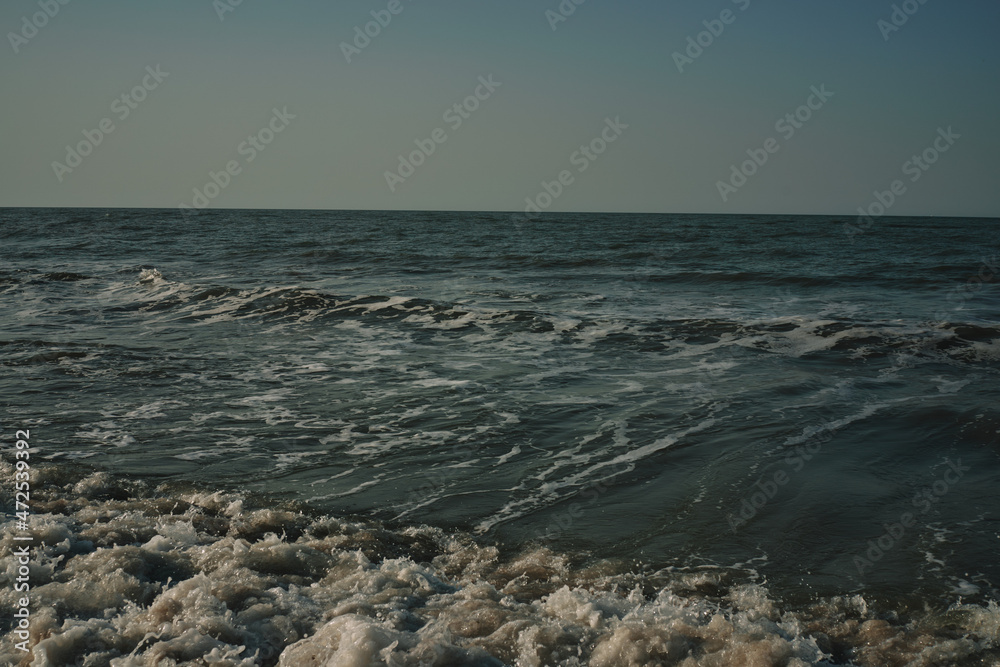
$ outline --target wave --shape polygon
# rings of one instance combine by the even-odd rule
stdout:
[[[33,512],[30,531],[36,545],[30,573],[32,610],[28,655],[18,652],[11,622],[4,623],[0,662],[85,665],[210,664],[223,666],[328,664],[345,665],[510,665],[621,666],[659,664],[738,666],[750,665],[981,665],[1000,657],[1000,607],[995,603],[914,610],[877,607],[858,595],[816,600],[796,606],[775,599],[757,573],[746,565],[637,571],[627,564],[537,548],[511,552],[465,535],[419,525],[393,526],[316,514],[305,507],[237,494],[148,484],[69,466],[46,466],[33,469]],[[4,548],[13,548],[12,506],[5,497]],[[3,573],[3,604],[13,606],[13,568]],[[2,462],[0,472],[12,479],[14,467]]]
[[[15,285],[27,282],[77,282],[81,281],[92,280],[92,276],[71,272],[59,272],[37,273],[21,270],[12,272],[4,271],[0,271],[0,285],[9,284]]]
[[[614,345],[639,352],[660,351],[668,354],[680,345],[737,347],[798,357],[827,352],[845,353],[854,358],[879,358],[903,352],[981,361],[1000,357],[1000,327],[987,322],[873,320],[826,314],[781,315],[765,312],[769,303],[777,308],[793,309],[798,299],[788,297],[761,303],[757,308],[727,308],[712,316],[683,316],[684,303],[665,304],[659,313],[632,306],[626,293],[621,309],[612,297],[585,294],[550,296],[499,289],[473,293],[490,301],[516,301],[526,307],[495,306],[415,296],[375,294],[348,295],[295,286],[269,285],[246,289],[214,284],[187,284],[169,280],[153,267],[138,267],[128,273],[130,280],[87,289],[72,305],[104,322],[140,314],[145,325],[234,322],[250,325],[329,325],[353,319],[372,326],[390,326],[412,330],[465,332],[478,329],[495,335],[544,334],[556,345],[595,347]],[[768,279],[760,274],[705,273],[700,279],[726,281],[758,281]],[[51,274],[66,283],[87,280],[82,274]],[[570,297],[585,310],[567,312],[561,301]],[[644,276],[644,280],[669,280],[671,276]],[[813,278],[817,285],[827,279]],[[703,308],[687,309],[694,314]]]
[[[90,276],[69,272],[55,272],[53,273],[46,273],[41,277],[45,280],[56,282],[74,282],[94,279]]]

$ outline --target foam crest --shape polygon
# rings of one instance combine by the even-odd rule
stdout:
[[[787,608],[748,569],[710,567],[639,574],[616,562],[582,560],[542,548],[507,554],[464,535],[416,525],[400,529],[309,514],[293,506],[268,507],[251,498],[234,494],[148,488],[99,473],[81,477],[62,467],[35,468],[33,484],[39,491],[32,527],[38,554],[31,571],[33,608],[29,656],[16,654],[10,633],[0,641],[0,661],[14,665],[24,658],[34,664],[138,665],[205,664],[236,667],[252,665],[447,665],[452,664],[620,667],[656,664],[723,667],[854,664],[864,666],[989,664],[1000,656],[1000,609],[994,601],[985,606],[956,605],[942,612],[927,611],[894,620],[895,612],[880,616],[859,596],[818,601],[804,609]],[[0,604],[14,604],[8,580],[0,593]],[[10,548],[13,532],[8,521],[0,547]],[[0,579],[14,576],[9,563]]]

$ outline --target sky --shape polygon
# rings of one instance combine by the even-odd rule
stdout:
[[[660,2],[648,0],[191,0],[140,2],[129,0],[5,0],[0,7],[0,73],[4,94],[0,150],[0,206],[37,206],[267,208],[808,214],[848,215],[861,209],[888,215],[998,216],[1000,7],[996,0],[825,0],[727,0]]]

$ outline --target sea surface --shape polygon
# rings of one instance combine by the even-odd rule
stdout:
[[[215,664],[752,665],[1000,665],[1000,242],[997,219],[881,218],[865,230],[846,217],[551,214],[534,219],[489,212],[208,211],[185,217],[175,210],[0,209],[0,388],[5,480],[12,480],[14,431],[31,429],[37,555],[34,664],[124,665],[191,664],[214,650]],[[13,544],[13,485],[4,482],[4,554]],[[6,619],[0,662],[20,660]],[[8,565],[0,603],[14,605]]]

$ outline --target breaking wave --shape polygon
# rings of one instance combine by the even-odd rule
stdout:
[[[916,610],[876,609],[860,595],[832,598],[794,607],[772,597],[766,582],[747,566],[645,570],[637,563],[601,560],[534,547],[515,551],[423,525],[395,526],[314,514],[305,506],[236,494],[115,479],[105,473],[49,466],[33,470],[31,595],[32,612],[28,654],[18,651],[9,614],[3,619],[0,661],[10,665],[160,666],[443,665],[596,666],[669,665],[717,667],[835,665],[884,667],[1000,664],[1000,607],[995,603]],[[0,604],[13,609],[15,566],[7,559]],[[13,545],[12,506],[5,506],[4,549],[9,553]],[[13,468],[4,462],[2,474],[13,479]]]

